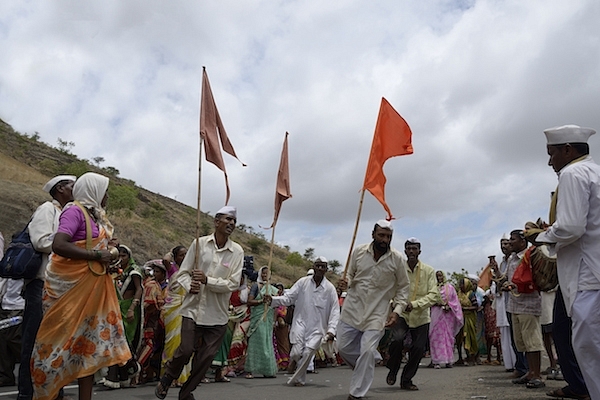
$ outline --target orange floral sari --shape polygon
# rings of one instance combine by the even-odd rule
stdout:
[[[71,259],[53,254],[47,273],[44,297],[44,316],[37,335],[31,361],[32,381],[34,389],[34,398],[38,400],[54,400],[60,389],[74,380],[91,375],[103,367],[125,363],[130,359],[131,355],[124,332],[121,314],[111,275],[92,273],[91,268],[98,272],[102,271],[102,266],[94,261],[89,266],[87,260]],[[100,226],[100,235],[92,240],[93,249],[106,249],[107,243],[105,231]],[[77,246],[85,248],[86,240],[74,242]]]

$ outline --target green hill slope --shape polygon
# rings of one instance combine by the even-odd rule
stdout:
[[[122,243],[130,247],[138,264],[161,256],[170,249],[180,244],[187,247],[194,238],[196,227],[196,210],[167,197],[149,191],[136,185],[133,181],[118,177],[118,171],[112,167],[100,168],[85,160],[81,160],[69,152],[67,145],[58,149],[41,142],[37,134],[30,136],[18,133],[0,119],[0,228],[8,245],[11,235],[23,227],[39,204],[50,198],[41,188],[46,181],[58,174],[71,174],[79,176],[88,171],[97,172],[110,177],[108,215],[115,228],[115,234]],[[274,281],[281,281],[287,286],[305,274],[311,263],[302,259],[298,260],[298,255],[276,245],[272,265]],[[259,234],[248,232],[242,221],[238,221],[238,227],[231,238],[242,245],[246,255],[253,255],[255,269],[268,263],[270,244]],[[212,233],[213,217],[202,212],[201,221],[201,235]],[[296,266],[289,265],[286,260]]]

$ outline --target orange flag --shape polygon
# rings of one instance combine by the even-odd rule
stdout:
[[[407,123],[385,98],[382,98],[381,105],[376,125],[369,159],[362,191],[367,190],[382,204],[388,215],[388,220],[393,219],[391,212],[385,200],[385,188],[386,178],[383,171],[383,166],[387,159],[396,156],[404,155],[413,153],[413,148],[411,142],[412,133]]]
[[[281,156],[276,185],[275,204],[274,220],[270,228],[272,228],[276,225],[281,207],[282,203],[289,198],[292,197],[290,189],[289,169],[288,152],[288,132],[286,132]]]
[[[216,106],[206,71],[203,66],[202,92],[201,97],[200,124],[200,133],[205,143],[205,150],[206,160],[211,163],[224,172],[226,188],[226,199],[225,204],[227,205],[230,195],[227,173],[221,152],[221,145],[225,152],[239,160],[231,143],[227,135]],[[242,166],[247,166],[243,162]]]

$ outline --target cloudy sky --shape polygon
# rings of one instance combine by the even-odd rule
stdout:
[[[199,106],[202,66],[206,67],[219,111],[231,140],[246,169],[230,156],[225,156],[232,194],[230,204],[238,206],[238,222],[256,228],[270,225],[273,213],[274,186],[284,134],[288,130],[292,198],[284,203],[276,232],[276,241],[302,253],[306,248],[315,247],[315,254],[346,262],[357,213],[361,189],[381,97],[385,97],[408,122],[413,132],[414,155],[392,158],[385,164],[387,201],[395,216],[394,246],[401,249],[407,237],[415,236],[423,242],[421,260],[441,270],[474,272],[485,265],[488,254],[499,254],[498,238],[528,221],[547,216],[550,191],[554,189],[557,178],[547,163],[543,128],[572,123],[600,129],[600,2],[593,0],[519,0],[243,1],[26,1],[0,1],[0,117],[22,133],[40,132],[41,140],[56,147],[58,138],[75,143],[72,152],[83,158],[104,157],[105,163],[143,187],[195,206],[197,189]],[[225,202],[224,176],[213,165],[203,164],[201,210],[213,213]],[[385,216],[383,208],[367,193],[356,243],[369,242],[373,222]],[[598,152],[600,139],[591,138],[592,156]]]

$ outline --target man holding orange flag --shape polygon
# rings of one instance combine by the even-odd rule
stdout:
[[[353,368],[348,400],[360,399],[366,395],[373,381],[375,364],[381,358],[377,350],[377,346],[384,333],[384,327],[395,325],[406,307],[409,287],[406,258],[398,251],[391,247],[393,230],[392,225],[388,220],[380,220],[375,224],[372,234],[373,242],[358,246],[353,252],[348,267],[347,278],[341,278],[337,286],[347,293],[337,330],[338,350],[345,362]],[[393,300],[394,309],[391,315],[389,311],[390,300]]]

